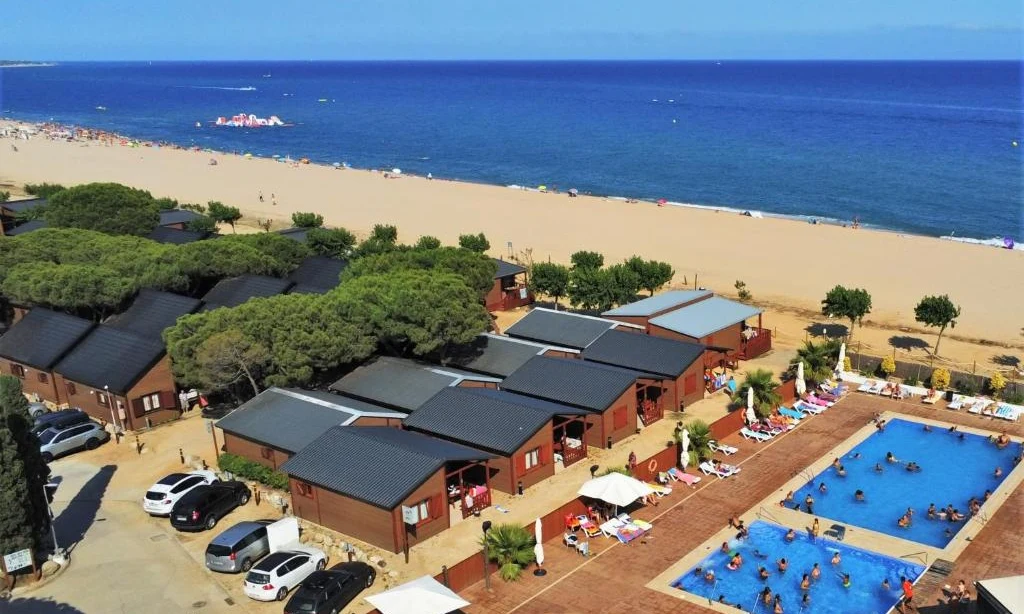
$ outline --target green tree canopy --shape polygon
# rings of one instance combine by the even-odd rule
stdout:
[[[66,189],[53,194],[48,201],[44,218],[50,227],[64,227],[90,229],[111,234],[146,235],[154,229],[159,222],[158,208],[149,192],[113,183],[91,183]]]
[[[441,247],[441,241],[436,237],[428,235],[425,235],[420,237],[415,246],[416,249],[437,249]]]
[[[206,214],[215,221],[221,223],[226,223],[230,225],[234,233],[235,230],[235,224],[242,216],[239,208],[225,205],[218,201],[208,201]]]
[[[490,243],[483,232],[476,234],[464,234],[459,236],[459,246],[465,249],[479,253],[486,253],[490,248]]]
[[[577,267],[570,269],[569,283],[567,295],[573,305],[584,310],[606,309],[612,304],[610,289],[612,282],[607,271],[599,268]]]
[[[604,263],[604,256],[598,252],[590,251],[577,251],[571,255],[570,259],[572,269],[599,269],[603,267]]]
[[[393,251],[399,248],[398,243],[398,230],[396,226],[392,225],[376,224],[373,228],[370,236],[364,241],[360,243],[356,251],[359,255],[366,256],[385,253]]]
[[[837,340],[831,340],[816,344],[811,341],[805,342],[804,347],[797,349],[797,356],[789,363],[793,365],[803,362],[805,371],[804,373],[805,379],[815,383],[819,383],[829,379],[836,365],[841,342]]]
[[[155,203],[159,211],[167,211],[174,210],[179,208],[179,202],[175,199],[167,197],[163,197],[154,199],[154,203]]]
[[[226,240],[236,237],[232,236],[205,241],[193,242],[178,246],[173,255],[176,268],[190,279],[193,288],[200,286],[203,282],[246,274],[281,275],[289,268],[284,266],[278,261],[250,244]]]
[[[712,458],[713,452],[710,447],[710,443],[714,438],[711,432],[710,426],[704,421],[695,419],[686,424],[684,428],[688,431],[689,439],[689,464],[693,466],[699,465],[699,463]],[[682,440],[682,429],[674,431],[673,438],[677,444],[681,444]]]
[[[34,196],[38,198],[49,199],[55,194],[66,189],[64,185],[53,183],[54,184],[43,182],[45,183],[33,184],[25,184],[24,189],[27,194]]]
[[[262,379],[262,372],[271,361],[270,351],[263,345],[249,338],[240,331],[233,328],[209,336],[197,347],[195,359],[205,386],[214,390],[228,389],[232,386],[243,381],[249,384],[255,397],[261,390],[256,379]]]
[[[870,313],[872,304],[870,293],[863,289],[850,289],[837,285],[827,293],[826,297],[822,301],[822,313],[830,317],[842,317],[850,320],[850,332],[849,336],[852,340],[854,326],[861,323],[864,316]]]
[[[322,215],[311,212],[296,212],[292,214],[291,219],[294,227],[305,228],[319,228],[324,226],[324,219]]]
[[[0,191],[0,203],[5,203],[9,201],[10,199],[10,192],[8,191]]]
[[[343,228],[313,228],[308,231],[306,244],[314,254],[342,259],[349,258],[356,243],[355,235]]]
[[[450,247],[443,247],[436,249],[407,249],[366,256],[353,260],[342,275],[342,281],[372,275],[404,270],[434,270],[453,273],[459,276],[482,297],[493,287],[497,266],[492,258],[463,249]]]
[[[633,256],[625,262],[626,266],[634,272],[638,277],[638,287],[646,290],[653,296],[654,292],[663,286],[669,283],[674,275],[674,271],[669,263],[652,260],[645,260],[637,256]]]
[[[133,295],[136,289],[129,279],[106,267],[92,265],[74,264],[61,265],[45,262],[18,264],[8,272],[0,287],[4,295],[19,303],[41,305],[94,318],[98,320],[113,312]]]
[[[961,316],[961,308],[953,303],[947,294],[940,296],[924,296],[915,308],[915,320],[931,327],[938,327],[939,331],[935,346],[934,353],[938,356],[939,345],[946,327],[955,328],[957,318]]]
[[[276,275],[283,276],[295,269],[301,262],[311,254],[310,248],[304,244],[276,233],[254,233],[256,234],[237,235],[222,237],[216,242],[239,243],[250,246],[270,257],[276,262]]]
[[[605,269],[607,286],[606,290],[607,300],[606,305],[602,305],[602,309],[609,309],[614,306],[630,303],[636,299],[640,286],[641,278],[632,268],[624,264],[616,264]]]
[[[556,309],[560,298],[566,296],[569,288],[570,273],[568,268],[560,264],[547,262],[533,263],[529,277],[529,285],[532,292],[551,297],[555,302]]]
[[[45,533],[49,525],[49,521],[44,488],[50,471],[40,456],[38,439],[31,432],[32,421],[29,414],[27,401],[22,392],[21,383],[18,378],[7,375],[0,375],[0,553],[7,554],[30,547],[41,551]]]
[[[206,215],[199,216],[201,217],[190,220],[186,223],[186,229],[194,232],[205,233],[209,234],[216,233],[218,229],[216,220]]]

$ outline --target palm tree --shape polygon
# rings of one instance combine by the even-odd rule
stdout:
[[[535,542],[534,536],[522,526],[511,524],[502,524],[493,527],[484,536],[481,543],[486,549],[488,559],[498,564],[500,577],[506,581],[515,581],[520,578],[523,568],[535,560],[534,546]]]
[[[838,356],[840,341],[836,340],[830,340],[817,344],[810,341],[805,342],[804,347],[797,349],[797,356],[789,363],[794,366],[800,362],[804,362],[805,375],[806,379],[815,383],[819,383],[829,378],[835,366]]]
[[[700,420],[692,420],[685,427],[689,435],[689,465],[697,465],[703,461],[711,458],[713,453],[710,447],[709,442],[713,439],[711,433],[709,425],[705,422]],[[674,433],[674,438],[677,444],[681,446],[682,440],[682,432],[680,430]]]
[[[781,396],[777,390],[781,384],[773,379],[773,372],[763,369],[759,369],[747,373],[744,380],[738,387],[732,401],[744,407],[746,403],[748,389],[754,389],[754,405],[755,413],[760,417],[766,417],[770,415],[773,409],[781,403]]]

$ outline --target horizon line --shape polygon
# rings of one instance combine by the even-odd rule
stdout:
[[[1016,62],[1024,64],[1024,57],[1012,58],[977,58],[973,59],[951,58],[727,58],[664,58],[653,57],[649,58],[363,58],[359,59],[329,58],[302,59],[298,58],[258,58],[252,59],[220,58],[108,59],[67,60],[63,59],[8,59],[0,58],[0,62],[35,64],[51,64],[55,63],[72,64],[113,62],[136,63],[231,62],[303,62],[307,63],[328,62],[373,63],[395,62],[410,63],[484,63],[564,62],[597,63],[679,62],[698,63],[731,62],[742,63],[772,62],[779,63],[819,62],[840,63],[849,62],[866,63],[931,62],[940,63]]]

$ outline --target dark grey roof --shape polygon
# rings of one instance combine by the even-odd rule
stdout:
[[[444,388],[455,385],[464,379],[481,379],[485,381],[498,381],[493,379],[465,372],[427,365],[408,360],[386,357],[382,357],[371,363],[361,366],[332,384],[330,389],[346,395],[407,412],[412,412]]]
[[[403,421],[407,427],[507,456],[515,452],[556,415],[585,415],[585,410],[540,401],[508,392],[479,388],[463,388],[453,387],[441,391]]]
[[[339,285],[341,272],[348,266],[348,261],[322,256],[312,256],[307,258],[286,278],[294,283],[296,287],[291,289],[291,293],[301,292],[306,293],[323,293]]]
[[[164,226],[185,223],[199,218],[201,215],[190,210],[174,209],[160,212],[159,226]]]
[[[48,199],[38,198],[33,198],[6,202],[1,204],[0,207],[16,214],[26,212],[39,206],[46,205]]]
[[[196,232],[188,230],[181,230],[174,228],[158,226],[145,237],[161,243],[172,244],[185,244],[201,240],[207,238],[208,234],[204,232]]]
[[[618,323],[593,317],[539,308],[535,308],[505,331],[509,336],[576,349],[582,349],[586,347],[598,337]]]
[[[48,371],[95,326],[93,322],[70,315],[41,308],[34,308],[0,337],[0,355],[21,364]]]
[[[112,393],[124,394],[163,357],[165,350],[162,340],[148,338],[109,326],[98,326],[52,369],[67,379],[99,389],[107,386]]]
[[[47,228],[47,224],[44,220],[38,219],[36,220],[31,220],[21,224],[5,232],[6,236],[16,236],[24,234],[43,228]]]
[[[276,231],[279,234],[301,243],[306,243],[309,228],[297,227],[293,227]]]
[[[402,418],[404,414],[352,400],[330,393],[273,387],[266,390],[248,401],[217,422],[217,426],[226,432],[292,453],[297,453],[333,426],[347,425],[363,416]]]
[[[160,340],[163,331],[175,324],[178,318],[196,311],[202,304],[200,300],[167,292],[149,289],[142,289],[129,308],[105,325],[138,334],[144,337]]]
[[[408,496],[448,462],[482,460],[490,459],[492,455],[417,433],[389,427],[361,427],[357,428],[333,427],[281,466],[282,471],[296,478],[388,510],[395,509]]]
[[[502,382],[502,389],[584,408],[594,411],[603,412],[644,374],[635,371],[613,367],[576,359],[568,359],[536,356]]]
[[[543,351],[546,346],[542,344],[485,333],[478,336],[475,341],[462,350],[453,358],[452,362],[464,369],[497,377],[507,377],[533,357]]]
[[[677,377],[702,356],[705,349],[703,345],[613,329],[604,334],[582,352],[584,359],[591,361],[668,376]]]
[[[602,316],[650,316],[712,295],[712,291],[704,290],[675,290],[659,294],[603,312]]]
[[[209,308],[237,306],[253,298],[267,297],[282,294],[293,285],[290,281],[272,277],[259,275],[243,275],[243,276],[220,280],[202,299]]]
[[[526,272],[526,268],[520,265],[502,260],[503,259],[494,259],[497,265],[497,271],[494,277],[496,279],[512,276]]]

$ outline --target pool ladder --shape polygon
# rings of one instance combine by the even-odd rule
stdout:
[[[776,524],[780,525],[784,524],[781,522],[763,506],[760,506],[756,514],[760,518],[765,518],[770,520]]]
[[[904,559],[908,559],[915,558],[921,561],[923,556],[923,562],[926,567],[928,566],[928,554],[925,550],[920,552],[910,553],[901,556],[898,558]]]

